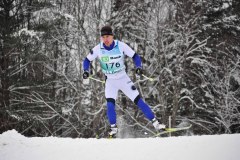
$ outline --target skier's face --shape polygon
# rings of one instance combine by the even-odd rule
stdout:
[[[109,47],[113,42],[113,35],[103,35],[105,36],[101,36],[101,38],[104,44]]]

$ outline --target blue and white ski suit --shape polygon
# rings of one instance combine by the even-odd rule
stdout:
[[[90,61],[93,61],[97,57],[99,61],[101,66],[102,71],[107,77],[105,85],[105,96],[107,100],[107,111],[108,119],[111,125],[116,124],[116,120],[115,103],[118,94],[118,90],[120,90],[136,104],[143,112],[146,117],[150,120],[154,119],[154,114],[150,108],[142,99],[139,95],[139,93],[134,84],[126,73],[125,71],[124,58],[125,55],[132,58],[134,62],[136,67],[141,67],[141,60],[140,56],[133,51],[128,45],[118,40],[114,40],[112,44],[108,47],[101,43],[94,47],[84,60],[83,65],[84,71],[89,71]]]

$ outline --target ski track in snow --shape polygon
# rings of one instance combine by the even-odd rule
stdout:
[[[111,139],[86,139],[78,138],[74,139],[70,138],[44,137],[39,137],[29,138],[25,137],[14,130],[10,130],[0,135],[0,160],[154,160],[227,160],[240,160],[240,154],[239,148],[240,144],[240,134],[223,135],[199,136],[177,137],[159,138]]]

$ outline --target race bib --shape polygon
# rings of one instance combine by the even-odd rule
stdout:
[[[125,69],[124,61],[124,57],[123,53],[121,53],[118,46],[115,46],[112,50],[108,51],[104,49],[100,49],[102,50],[102,53],[100,57],[99,58],[101,66],[103,73],[108,74],[113,74],[122,71],[124,69]]]

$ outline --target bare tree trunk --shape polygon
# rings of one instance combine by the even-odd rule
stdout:
[[[10,57],[13,49],[11,45],[12,44],[11,39],[11,31],[10,29],[13,25],[10,20],[10,11],[14,1],[8,2],[9,1],[5,1],[1,3],[3,10],[0,12],[4,13],[1,18],[1,39],[2,39],[0,43],[1,50],[0,65],[1,82],[0,95],[0,118],[0,123],[2,124],[0,130],[5,130],[10,127],[8,123],[8,115],[5,111],[9,109],[10,103],[10,93],[9,88],[10,84],[9,73]]]

